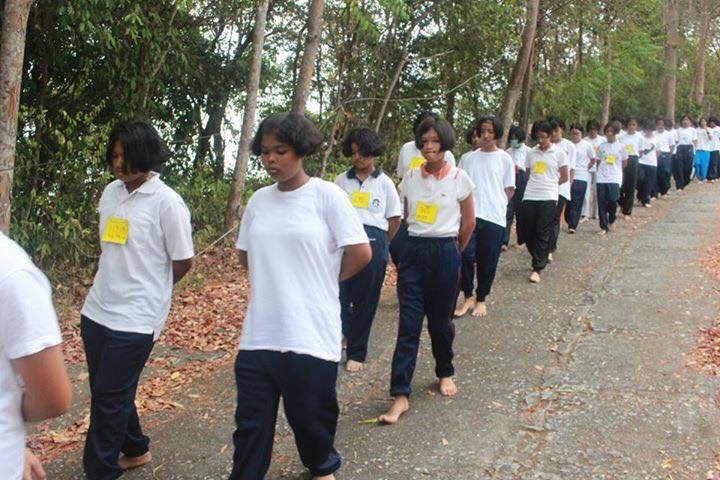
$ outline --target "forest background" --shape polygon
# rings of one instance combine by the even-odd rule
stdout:
[[[184,197],[192,213],[196,249],[202,249],[234,225],[245,198],[270,181],[246,148],[258,119],[284,110],[306,111],[327,137],[322,151],[305,163],[310,173],[330,179],[350,165],[337,144],[353,126],[368,125],[378,130],[389,149],[379,165],[388,172],[394,171],[399,146],[412,138],[411,123],[420,110],[435,110],[454,124],[458,138],[457,155],[468,149],[463,134],[475,117],[493,113],[526,126],[534,119],[555,114],[569,122],[635,115],[646,117],[720,114],[720,2],[713,0],[307,0],[153,0],[0,0],[3,16],[0,98],[5,128],[0,129],[0,226],[31,253],[40,266],[59,284],[76,277],[88,282],[99,253],[96,207],[101,192],[112,176],[103,168],[104,143],[114,123],[139,117],[156,126],[172,150],[172,158],[163,171],[164,180]],[[17,69],[17,98],[13,98],[11,55],[25,50]],[[17,116],[12,120],[12,102],[18,102]],[[27,31],[21,35],[25,14]]]

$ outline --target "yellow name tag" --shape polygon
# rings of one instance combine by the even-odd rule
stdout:
[[[417,222],[428,224],[434,224],[436,220],[439,208],[438,205],[419,201],[416,206],[414,218]]]
[[[114,243],[124,245],[127,240],[129,229],[129,224],[128,220],[115,217],[111,217],[107,220],[101,240],[104,242]]]
[[[547,170],[547,164],[544,162],[540,161],[536,161],[533,166],[533,173],[538,174],[545,174]]]
[[[370,192],[359,191],[355,191],[351,193],[350,198],[351,203],[354,207],[364,209],[368,209],[369,207],[371,195]]]
[[[628,153],[632,154],[634,151],[633,145],[629,144],[625,146]]]
[[[424,164],[426,160],[422,157],[418,157],[416,156],[411,159],[408,169],[411,170],[417,168],[418,168]]]
[[[612,165],[616,164],[616,156],[614,155],[607,155],[605,158],[606,163]]]

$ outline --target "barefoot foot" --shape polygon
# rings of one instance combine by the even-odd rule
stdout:
[[[540,283],[540,276],[538,272],[533,271],[529,278],[529,281],[532,283]]]
[[[470,310],[474,308],[476,303],[474,297],[466,297],[463,302],[461,306],[455,309],[454,314],[455,317],[459,317],[463,316]]]
[[[486,303],[484,302],[478,302],[473,310],[472,315],[474,317],[485,317],[487,314],[487,310]]]
[[[458,390],[456,385],[451,377],[446,377],[444,378],[440,378],[438,384],[441,395],[446,396],[454,396]]]
[[[313,480],[335,480],[335,476],[331,474],[331,475],[321,476],[315,477],[313,477],[312,476]]]
[[[379,422],[391,425],[397,423],[401,415],[406,412],[409,408],[409,400],[407,396],[403,395],[399,395],[395,397],[393,402],[389,410],[384,414],[379,416],[378,419]]]
[[[348,360],[345,366],[345,370],[348,372],[354,373],[363,370],[364,364],[361,362],[353,360]]]
[[[123,470],[127,470],[137,468],[149,463],[152,461],[152,456],[149,451],[144,454],[135,457],[123,456],[118,459],[118,466]]]

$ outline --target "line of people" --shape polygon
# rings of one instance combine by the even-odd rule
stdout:
[[[499,148],[505,127],[496,116],[482,116],[466,131],[470,149],[455,166],[453,126],[432,112],[423,112],[413,124],[414,140],[401,147],[397,169],[398,185],[374,163],[386,150],[378,134],[365,126],[349,131],[341,147],[353,166],[331,182],[309,176],[304,169],[304,159],[318,151],[324,139],[314,124],[301,114],[283,113],[263,119],[250,146],[274,183],[253,193],[245,208],[236,243],[240,265],[248,271],[251,289],[235,365],[237,394],[232,479],[263,479],[269,467],[280,399],[295,438],[301,460],[315,479],[329,480],[342,461],[334,446],[339,411],[336,390],[337,370],[346,344],[346,371],[362,370],[389,258],[398,271],[399,324],[391,368],[390,393],[394,401],[377,421],[394,425],[408,409],[423,322],[427,316],[439,392],[446,397],[457,394],[453,361],[454,316],[485,316],[500,256],[510,243],[511,226],[516,221],[518,245],[525,244],[531,257],[530,281],[536,283],[557,249],[563,217],[571,235],[589,218],[598,217],[601,235],[611,231],[618,207],[630,217],[636,197],[644,206],[669,193],[671,174],[679,191],[693,178],[717,180],[720,170],[720,127],[714,117],[696,127],[687,115],[675,132],[669,120],[639,123],[634,117],[601,126],[596,122],[570,124],[570,139],[565,138],[566,123],[554,117],[533,122],[530,137],[536,146],[528,147],[525,133],[518,125],[509,128],[509,148]],[[113,479],[152,460],[149,438],[143,433],[134,402],[139,378],[168,317],[173,287],[191,268],[194,255],[189,212],[182,198],[162,181],[156,172],[168,158],[168,150],[153,127],[143,122],[124,122],[113,129],[107,143],[104,162],[117,178],[105,188],[99,203],[100,260],[94,281],[81,312],[81,332],[89,369],[90,423],[83,455],[83,470],[90,480]],[[60,338],[47,281],[15,243],[0,234],[0,383],[0,433],[0,460],[0,477],[17,480],[30,470],[41,479],[41,467],[30,453],[20,459],[24,443],[23,420],[46,418],[66,411],[70,391],[59,348]]]

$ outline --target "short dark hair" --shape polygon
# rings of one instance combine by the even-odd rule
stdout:
[[[674,122],[673,120],[669,118],[666,118],[663,120],[666,128],[671,128],[674,126]]]
[[[496,140],[502,138],[504,131],[504,126],[502,122],[498,117],[490,115],[486,115],[479,118],[475,123],[475,131],[478,136],[481,131],[482,124],[487,123],[491,123],[494,131],[494,136]]]
[[[558,129],[556,128],[561,128],[564,130],[566,129],[566,125],[564,121],[558,117],[554,116],[550,116],[547,120],[551,126],[553,130]]]
[[[719,124],[718,118],[714,116],[710,116],[708,119],[708,123],[713,123],[717,125]]]
[[[645,130],[654,130],[655,126],[655,124],[654,120],[650,118],[647,118],[642,121],[642,128]]]
[[[262,137],[269,134],[280,142],[288,144],[299,157],[303,157],[314,154],[322,146],[323,136],[314,124],[302,114],[289,112],[284,112],[273,115],[262,120],[252,141],[251,148],[253,154],[257,156],[261,154],[262,150]]]
[[[599,122],[596,120],[589,120],[586,125],[586,129],[589,133],[589,131],[595,129],[593,130],[599,131],[601,130],[601,126]]]
[[[108,167],[112,166],[114,145],[118,142],[122,143],[124,160],[123,173],[147,172],[163,165],[169,159],[170,153],[165,143],[160,137],[156,129],[148,123],[143,121],[126,121],[118,124],[111,130],[106,147],[105,163]]]
[[[525,142],[527,135],[524,129],[518,125],[512,125],[509,131],[508,138],[510,139],[514,138],[520,142]]]
[[[539,120],[534,122],[531,130],[531,136],[532,140],[537,141],[537,134],[541,132],[545,133],[551,136],[554,129],[550,122],[546,120]]]
[[[606,134],[607,130],[611,128],[616,135],[622,130],[622,126],[621,122],[617,120],[615,120],[608,122],[605,126],[602,132]]]
[[[630,115],[626,119],[625,123],[626,127],[631,121],[635,121],[639,126],[641,123],[638,118],[638,117]]]
[[[419,126],[425,119],[429,118],[433,118],[438,121],[440,118],[438,114],[432,111],[423,111],[416,117],[413,123],[413,134],[416,133]]]
[[[584,133],[584,130],[582,124],[578,122],[574,122],[576,123],[571,124],[570,129],[571,130],[577,129],[578,130],[582,133]]]
[[[472,146],[473,142],[472,139],[473,135],[475,132],[475,128],[474,124],[468,127],[465,133],[465,140],[468,145]]]
[[[693,126],[697,126],[697,123],[694,119],[690,114],[685,114],[681,117],[680,118],[680,122],[686,118],[690,121]]]
[[[365,157],[377,157],[382,155],[385,150],[385,146],[377,133],[369,127],[359,127],[351,130],[345,137],[342,144],[342,152],[344,156],[349,157],[352,155],[352,143],[356,144],[360,154]]]
[[[443,119],[437,119],[434,117],[428,117],[419,124],[415,132],[415,142],[418,149],[422,149],[422,136],[430,130],[433,129],[437,134],[440,140],[440,145],[441,151],[451,151],[455,145],[455,137],[453,129],[449,122]]]

